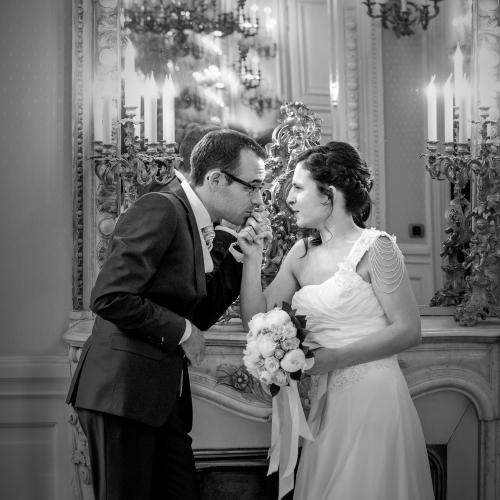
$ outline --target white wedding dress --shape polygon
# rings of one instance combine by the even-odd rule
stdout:
[[[308,422],[315,440],[304,442],[296,479],[294,500],[430,500],[434,498],[425,444],[420,421],[395,355],[389,358],[334,371],[324,375],[312,377],[311,406]],[[356,266],[365,253],[382,234],[392,239],[381,238],[393,246],[396,242],[385,233],[374,229],[365,229],[335,274],[321,284],[304,286],[293,296],[292,307],[307,317],[308,340],[326,347],[338,347],[372,334],[387,325],[387,319],[370,283],[366,282],[356,272]]]

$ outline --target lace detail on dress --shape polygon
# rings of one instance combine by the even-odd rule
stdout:
[[[328,390],[342,391],[361,381],[368,373],[375,369],[385,369],[394,367],[397,363],[397,356],[382,359],[367,363],[356,365],[342,369],[332,371],[329,375],[328,386]]]
[[[404,277],[405,271],[404,257],[395,242],[395,238],[381,236],[375,240],[369,249],[368,254],[370,264],[373,286],[385,293],[391,294],[398,289]]]

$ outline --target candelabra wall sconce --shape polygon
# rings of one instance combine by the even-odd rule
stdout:
[[[94,141],[94,170],[99,182],[97,203],[103,216],[98,226],[103,238],[98,250],[97,260],[100,267],[104,261],[111,235],[118,217],[128,209],[136,200],[140,196],[146,192],[157,189],[171,181],[175,174],[174,169],[178,168],[183,158],[177,154],[178,148],[176,142],[168,143],[163,140],[156,143],[150,142],[146,139],[140,140],[135,134],[135,127],[137,123],[135,119],[136,107],[125,107],[125,118],[120,121],[124,133],[123,142],[124,153],[119,153],[115,145],[105,144],[101,141]]]
[[[450,181],[453,185],[453,197],[445,216],[449,225],[445,231],[447,237],[442,246],[442,268],[445,274],[444,287],[435,294],[431,302],[431,306],[456,306],[455,318],[462,326],[474,326],[478,320],[491,316],[500,317],[500,306],[498,293],[500,256],[500,159],[498,147],[489,140],[488,127],[494,123],[489,120],[488,107],[480,107],[480,143],[477,155],[472,155],[468,143],[444,143],[444,153],[437,152],[438,141],[428,141],[425,168],[433,179]],[[462,193],[469,181],[474,188],[472,207]]]
[[[382,0],[378,1],[372,0],[366,0],[361,3],[367,6],[367,11],[369,16],[376,19],[380,19],[383,28],[392,29],[398,38],[402,36],[408,36],[415,33],[414,28],[420,26],[424,30],[428,28],[429,21],[437,16],[439,12],[439,3],[443,0],[425,0],[419,4],[415,2],[404,0]]]

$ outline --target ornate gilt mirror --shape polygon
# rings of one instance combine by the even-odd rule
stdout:
[[[95,140],[114,151],[125,150],[124,131],[119,122],[132,107],[138,119],[132,134],[161,148],[181,139],[187,126],[192,121],[238,127],[257,138],[267,136],[278,121],[280,101],[303,101],[321,120],[322,143],[335,138],[358,146],[375,174],[371,224],[397,233],[420,305],[425,305],[444,284],[440,251],[449,222],[443,217],[454,194],[449,182],[434,182],[424,171],[431,152],[427,148],[428,103],[425,92],[433,74],[437,90],[436,127],[439,141],[444,141],[444,87],[450,73],[465,74],[471,98],[468,123],[480,119],[478,104],[489,105],[489,136],[496,141],[498,117],[497,77],[499,53],[498,2],[491,0],[441,2],[441,11],[430,23],[426,32],[418,28],[412,36],[399,38],[368,15],[366,6],[355,0],[274,0],[161,2],[157,0],[73,0],[74,106],[74,234],[73,309],[84,317],[88,308],[88,297],[117,216],[117,197],[98,180],[92,158],[103,150],[95,150]],[[480,126],[474,125],[469,130],[473,155],[479,151]],[[458,45],[462,58],[462,71],[456,68]],[[423,232],[416,236],[411,233],[413,226],[423,226]],[[468,196],[474,202],[474,188]]]

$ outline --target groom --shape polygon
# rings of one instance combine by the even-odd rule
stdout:
[[[90,307],[96,316],[93,332],[84,346],[66,401],[73,404],[88,440],[93,484],[96,500],[200,499],[191,443],[192,407],[187,363],[199,364],[204,357],[205,345],[202,331],[209,328],[238,296],[242,270],[241,255],[234,247],[235,237],[226,232],[220,237],[228,251],[215,268],[209,253],[214,235],[212,222],[224,219],[235,225],[242,225],[251,215],[262,224],[263,231],[269,231],[269,220],[255,209],[262,205],[261,189],[264,178],[264,151],[255,141],[238,132],[222,129],[208,133],[193,150],[191,181],[175,179],[158,192],[145,194],[118,220],[107,258],[92,290]]]

